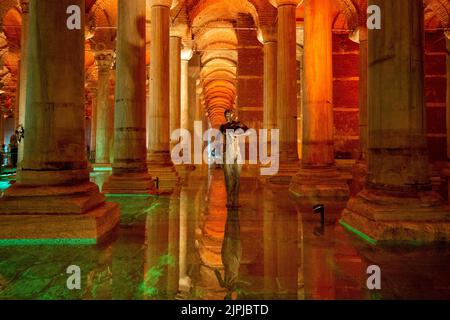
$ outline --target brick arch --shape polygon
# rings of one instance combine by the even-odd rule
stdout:
[[[425,0],[424,2],[426,11],[433,12],[440,22],[442,27],[447,29],[450,28],[450,2],[447,0]],[[427,21],[425,21],[426,26],[427,25]],[[449,29],[447,32],[450,33]]]

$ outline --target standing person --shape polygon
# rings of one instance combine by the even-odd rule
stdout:
[[[224,171],[227,193],[227,208],[234,209],[239,207],[238,201],[240,181],[240,175],[242,164],[242,160],[239,145],[239,137],[245,135],[249,128],[245,125],[238,121],[233,120],[233,113],[230,109],[224,112],[226,123],[220,126],[220,130],[224,137],[225,152],[223,158]]]
[[[11,135],[10,139],[9,150],[10,150],[11,164],[12,167],[15,168],[17,167],[18,153],[18,142],[16,133],[15,133]]]

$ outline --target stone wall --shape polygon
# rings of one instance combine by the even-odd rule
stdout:
[[[446,42],[445,37],[442,31],[436,32],[426,32],[425,37],[425,100],[427,108],[426,116],[427,120],[427,132],[429,153],[431,161],[446,161],[446,150],[447,146],[446,133],[446,88],[447,84],[446,77]]]
[[[237,104],[239,120],[243,121],[248,126],[257,130],[262,127],[263,117],[263,68],[264,70],[263,46],[257,39],[252,18],[248,15],[240,15],[237,25],[238,29],[236,30],[238,41],[237,96]]]
[[[355,159],[358,155],[359,145],[359,129],[358,106],[359,61],[359,45],[349,39],[347,33],[333,33],[333,85],[334,119],[335,158],[351,158]]]

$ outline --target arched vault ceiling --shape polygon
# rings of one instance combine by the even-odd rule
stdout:
[[[254,19],[255,25],[259,24],[258,14],[254,5],[250,2],[246,0],[230,0],[226,1],[216,0],[201,0],[199,1],[187,0],[186,3],[189,20],[192,26],[197,27],[201,27],[209,22],[226,19],[235,20],[238,18],[239,14],[246,13],[251,15]]]

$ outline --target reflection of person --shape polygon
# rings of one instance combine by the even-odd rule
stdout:
[[[223,162],[224,164],[224,171],[227,193],[227,208],[238,208],[239,183],[241,168],[242,167],[241,163],[242,161],[239,146],[239,136],[245,135],[248,130],[248,127],[241,123],[233,120],[233,114],[231,110],[226,110],[225,113],[226,123],[220,126],[220,130],[224,136],[224,141],[225,149]]]
[[[237,299],[242,288],[250,284],[240,280],[239,279],[239,272],[242,255],[242,246],[240,236],[240,230],[239,215],[237,210],[229,210],[227,214],[227,219],[225,228],[224,239],[222,245],[221,255],[224,268],[224,278],[216,268],[215,273],[221,286],[228,291],[225,299],[229,300],[229,299],[233,300]]]

